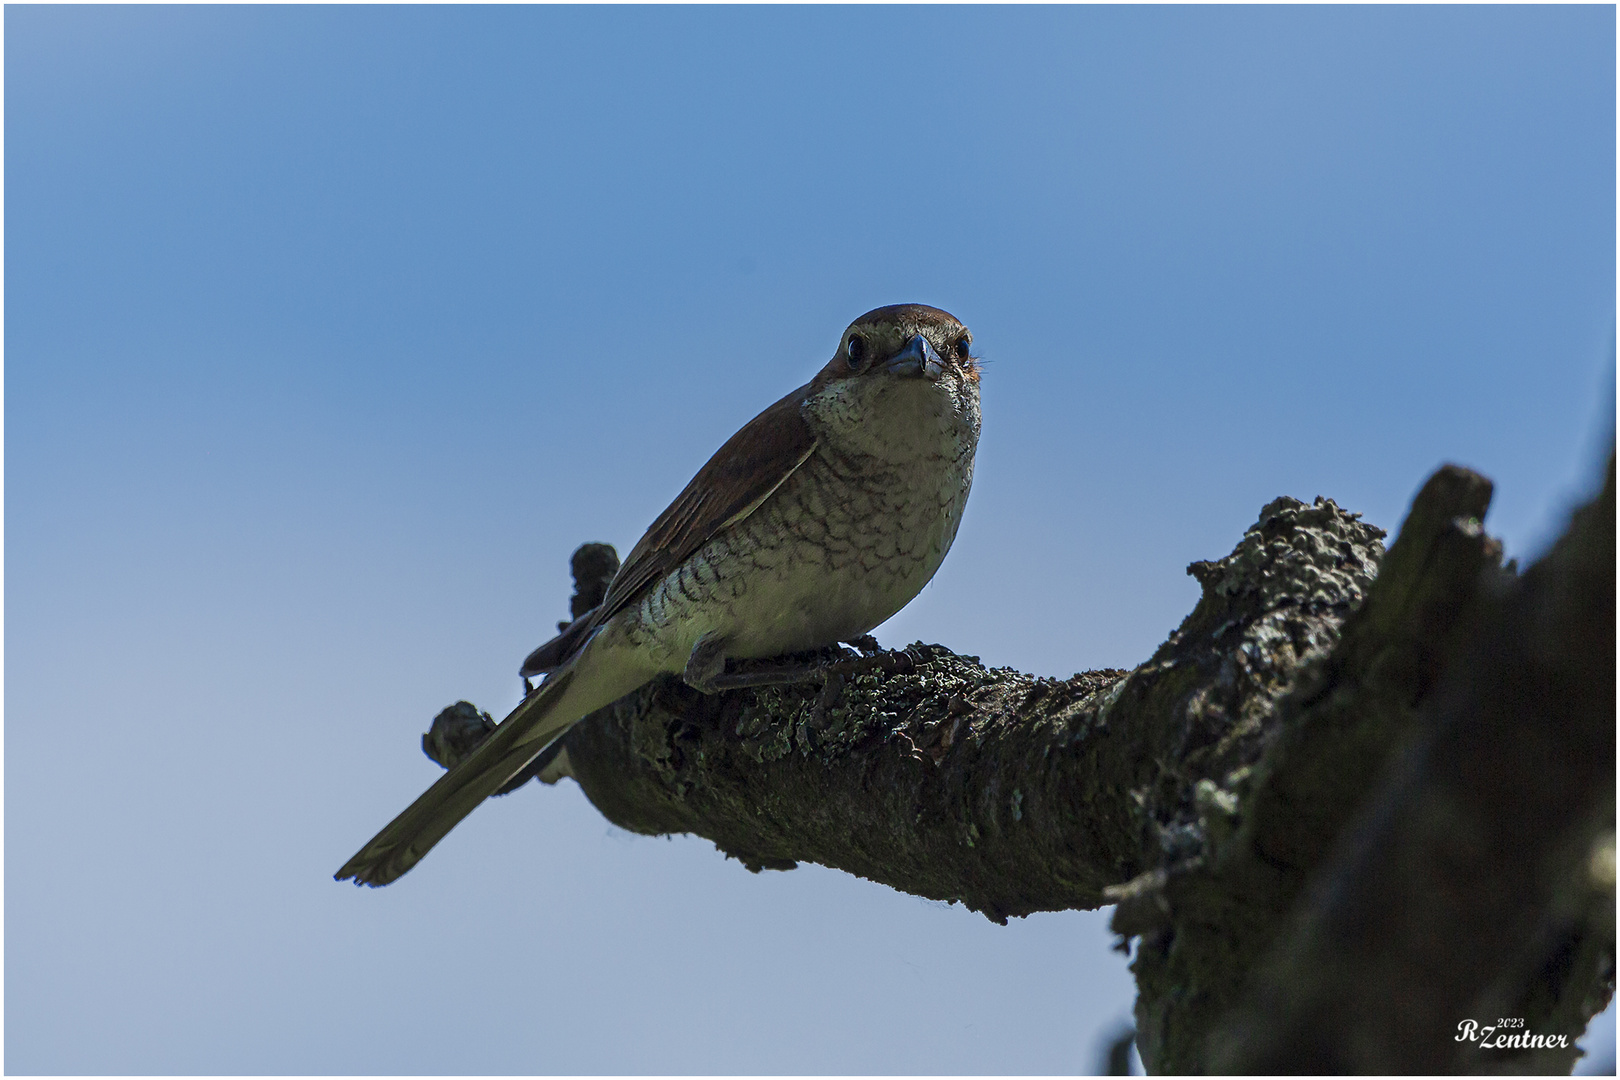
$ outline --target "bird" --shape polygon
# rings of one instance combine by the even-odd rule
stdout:
[[[979,364],[968,329],[948,312],[918,303],[874,308],[845,328],[833,357],[810,381],[768,407],[723,444],[640,539],[615,574],[601,602],[526,657],[519,674],[546,676],[492,733],[355,854],[334,877],[379,887],[403,876],[466,815],[529,767],[579,720],[667,672],[705,694],[768,680],[726,670],[729,660],[767,660],[861,639],[911,601],[937,572],[958,531],[971,486],[980,426]]]

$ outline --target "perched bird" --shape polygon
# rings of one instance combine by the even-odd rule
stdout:
[[[663,673],[681,673],[688,684],[706,693],[763,680],[726,672],[727,659],[765,659],[857,639],[896,613],[932,578],[952,544],[968,497],[980,427],[979,374],[968,330],[954,317],[930,306],[906,304],[872,310],[848,326],[831,361],[808,383],[769,407],[724,444],[642,537],[617,572],[601,602],[528,657],[522,675],[549,674],[488,737],[362,848],[335,876],[378,887],[399,878],[476,806],[515,777],[579,720]]]

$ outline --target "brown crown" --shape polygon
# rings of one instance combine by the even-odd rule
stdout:
[[[960,321],[945,311],[927,305],[917,304],[897,304],[873,309],[855,320],[854,325],[888,322],[908,321],[919,326],[961,326]]]

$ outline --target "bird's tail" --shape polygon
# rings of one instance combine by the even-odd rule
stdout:
[[[451,769],[384,828],[335,874],[337,881],[351,878],[358,884],[382,886],[405,874],[450,830],[583,717],[639,685],[605,688],[600,678],[579,679],[581,661],[590,666],[587,650],[555,673],[519,705],[471,755]]]

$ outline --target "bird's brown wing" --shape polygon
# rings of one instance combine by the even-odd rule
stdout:
[[[590,638],[588,632],[639,598],[643,591],[672,571],[721,529],[747,516],[770,496],[813,452],[817,441],[799,408],[812,384],[807,384],[782,398],[748,423],[718,450],[636,544],[613,579],[601,605],[531,655],[522,668],[525,676],[557,667]]]
[[[599,611],[605,621],[686,559],[722,528],[747,516],[800,467],[814,449],[817,440],[799,410],[809,385],[791,392],[757,416],[735,434],[708,461],[634,547],[610,585]]]

